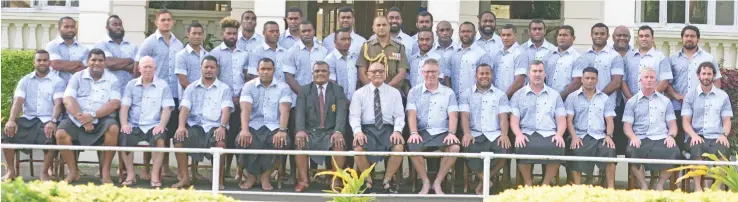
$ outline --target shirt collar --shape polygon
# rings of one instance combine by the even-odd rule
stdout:
[[[262,44],[263,51],[264,50],[268,50],[272,48],[266,43],[266,42],[265,40]],[[284,48],[279,45],[279,42],[277,45],[277,50],[275,51],[284,51]]]
[[[188,53],[193,53],[195,52],[194,48],[191,47],[191,44],[187,44],[187,46],[185,48]],[[203,53],[205,50],[203,46],[201,44],[200,49],[200,53]],[[202,54],[201,55],[202,57]]]
[[[215,87],[216,88],[220,88],[221,83],[218,79],[217,77],[216,77],[212,85],[211,84],[211,88]],[[208,89],[207,88],[206,86],[205,88],[203,81],[202,83],[202,78],[201,78],[196,81],[197,82],[196,86],[200,86],[200,87]]]
[[[140,86],[143,85],[143,78],[141,77],[137,77],[139,78],[136,78],[135,86],[136,84],[136,86]],[[156,87],[156,77],[154,77],[151,84],[152,85]]]
[[[115,43],[117,43],[108,35],[105,36],[106,41],[110,43],[110,42]],[[121,44],[120,42],[121,46],[123,44],[130,44],[130,43],[125,37],[121,39]]]
[[[374,86],[371,82],[368,84],[366,85],[369,85],[371,92],[373,93],[375,89],[380,89],[381,92],[381,88],[385,86],[386,85],[388,85],[384,83],[378,87]]]
[[[476,40],[474,41],[481,41],[479,40],[487,42],[491,41],[496,43],[497,42],[498,42],[497,38],[499,38],[499,37],[496,32],[495,32],[489,40],[484,40],[481,34],[481,32],[477,32]]]
[[[696,46],[697,50],[694,55],[695,56],[700,54],[703,53],[702,48],[698,46],[697,48]],[[681,48],[683,49],[680,49],[678,53],[680,55],[678,56],[683,56],[685,55],[683,51],[685,49]]]
[[[600,49],[600,53],[608,53],[608,55],[611,51],[615,51],[615,49],[613,48],[607,47],[611,45],[606,45],[601,51]],[[594,47],[590,47],[587,52],[598,53],[598,52],[594,50]]]
[[[636,97],[638,101],[639,100],[645,98],[651,100],[660,96],[664,96],[657,92],[653,92],[655,93],[651,95],[651,97],[646,96],[644,95],[642,90],[640,91],[639,91],[635,97]]]
[[[436,40],[434,43],[435,47],[434,46],[434,50],[444,50],[444,51],[450,48],[450,49],[454,49],[455,45],[454,41],[452,40],[448,47],[444,48],[439,44],[441,43]]]
[[[82,75],[81,75],[83,79],[89,79],[94,81],[95,80],[91,77],[89,67],[84,70],[83,71]],[[98,80],[98,82],[105,81],[107,81],[107,77],[108,71],[107,69],[104,69],[103,74],[101,76],[100,80]]]
[[[222,43],[214,49],[221,50],[226,50],[230,52],[231,52],[230,48],[228,48],[226,44],[224,42],[220,42]],[[235,48],[233,52],[243,51],[237,46],[235,46]],[[202,50],[204,50],[203,48]],[[267,46],[268,48],[268,45]]]
[[[331,52],[336,56],[334,57],[340,60],[346,60],[353,58],[354,58],[356,53],[354,53],[350,51],[348,51],[345,59],[343,57],[339,50],[334,48]]]
[[[49,79],[50,81],[52,77],[56,75],[54,74],[52,74],[50,70],[44,78],[39,78],[37,75],[36,71],[34,69],[34,71],[29,74],[31,74],[31,78],[34,78],[38,80],[44,80]]]
[[[655,47],[652,47],[648,52],[643,55],[645,56],[650,55],[654,55],[652,54],[656,52]],[[639,50],[635,49],[631,49],[634,56],[636,56],[641,54]]]
[[[299,37],[296,38],[292,36],[289,30],[289,29],[290,28],[286,29],[282,32],[280,36],[282,37],[280,38],[288,38],[288,37],[299,41]]]
[[[323,88],[323,90],[326,90],[327,88],[327,84],[329,83],[325,83],[321,85],[316,83],[315,82],[316,89],[320,90],[320,86],[324,87]]]
[[[527,94],[533,92],[534,92],[530,86],[532,84],[528,84],[523,87],[523,89],[526,95]],[[551,89],[551,88],[544,84],[542,91],[541,89],[541,94],[546,93],[550,93],[549,91],[554,89]]]
[[[307,46],[301,41],[303,40],[301,40],[297,42],[299,50],[307,50],[307,48]],[[313,45],[312,50],[308,50],[309,51],[311,52],[317,49],[318,49],[318,45],[317,43],[313,43]]]
[[[159,30],[157,29],[154,34],[154,35],[156,38],[157,39],[163,39],[163,36]],[[174,41],[176,38],[176,37],[170,30],[170,42]]]
[[[243,31],[239,29],[238,36],[239,34],[239,39],[246,41],[257,40],[261,38],[261,35],[257,33],[254,33],[251,38],[247,39],[243,36]]]
[[[57,36],[56,40],[55,38],[56,44],[63,44],[65,43],[64,39],[60,36]],[[72,45],[77,46],[79,46],[80,45],[78,41],[77,42],[76,37],[73,41]]]
[[[432,94],[435,94],[440,92],[444,86],[439,82],[437,80],[436,82],[438,86],[435,92],[430,92],[431,91],[426,87],[425,82],[421,85],[421,92],[426,93],[424,92],[428,92]]]
[[[716,89],[717,87],[713,85],[712,86],[709,92],[706,94],[704,93],[706,92],[702,91],[701,86],[699,90],[699,95],[703,95],[703,94],[705,95],[715,94]]]
[[[580,95],[580,94],[584,95],[585,93],[583,87],[580,87],[579,89],[574,92],[572,92],[576,95]],[[596,96],[601,94],[605,94],[603,92],[598,89],[595,88],[595,93],[594,95]]]
[[[513,52],[517,50],[517,48],[520,46],[516,41],[509,49],[505,50],[503,48],[503,53],[506,54],[512,53]]]
[[[392,39],[394,39],[400,41],[401,41],[407,38],[411,38],[410,36],[405,33],[401,30],[400,31],[397,36]]]
[[[473,87],[473,92],[479,92],[480,88],[479,89],[478,85],[475,84]],[[493,89],[496,89],[492,86],[490,86],[488,90],[486,91],[490,93],[492,93],[496,91]]]
[[[561,55],[568,54],[572,54],[576,52],[576,49],[572,46],[570,47],[562,53],[560,52],[559,51],[558,47],[555,48],[553,52],[553,53],[557,53]]]

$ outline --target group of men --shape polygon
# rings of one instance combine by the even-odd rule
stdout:
[[[572,47],[575,37],[573,27],[562,24],[556,31],[557,47],[545,40],[546,24],[538,19],[529,22],[530,40],[522,45],[517,43],[517,28],[509,23],[496,32],[496,16],[490,12],[480,13],[478,25],[465,21],[459,25],[459,42],[452,40],[454,30],[448,21],[438,22],[435,34],[432,30],[433,15],[424,11],[417,15],[417,34],[411,37],[403,32],[400,10],[394,7],[373,19],[374,36],[368,40],[353,32],[354,14],[350,6],[338,10],[338,30],[319,43],[312,23],[302,19],[303,13],[299,8],[289,8],[286,15],[287,29],[282,31],[274,21],[263,23],[263,34],[255,33],[256,15],[250,10],[242,14],[241,21],[225,17],[220,23],[222,43],[208,52],[202,46],[205,33],[201,24],[193,23],[187,27],[188,44],[184,45],[171,33],[172,15],[166,9],[156,13],[156,30],[139,47],[126,40],[121,19],[113,14],[107,21],[108,35],[90,50],[76,41],[76,22],[68,16],[59,20],[59,37],[37,52],[34,59],[35,71],[23,77],[16,88],[12,110],[2,136],[3,143],[171,147],[200,148],[327,150],[480,152],[616,157],[616,142],[627,137],[626,155],[633,158],[681,159],[683,149],[690,159],[700,159],[702,152],[727,154],[729,146],[727,139],[732,113],[728,96],[720,88],[720,74],[714,57],[698,46],[700,32],[695,26],[686,26],[681,33],[684,47],[670,58],[654,48],[654,31],[646,25],[637,30],[638,49],[630,46],[630,30],[624,26],[617,27],[612,34],[613,44],[608,45],[609,28],[600,22],[591,27],[592,47],[586,51],[579,51]],[[236,157],[240,187],[247,190],[259,182],[263,190],[271,190],[270,176],[284,161],[279,155],[240,155]],[[423,183],[420,193],[443,194],[441,183],[456,162],[456,157],[442,157],[435,181],[431,182],[422,156],[409,158]],[[178,165],[176,188],[189,186],[193,181],[206,179],[197,173],[197,163],[211,155],[175,153]],[[532,164],[545,164],[543,184],[549,184],[564,162],[552,160],[519,160],[518,165],[525,185],[533,185]],[[573,183],[579,184],[583,173],[591,175],[595,165],[606,171],[607,186],[614,189],[615,163],[567,162]],[[326,157],[296,155],[292,164],[298,179],[295,191],[302,192],[310,186],[309,162],[324,164]],[[649,189],[644,177],[644,169],[661,174],[653,189],[662,190],[672,165],[646,165],[630,166],[642,189]],[[151,180],[151,187],[161,187],[161,177],[168,171],[167,154],[153,153],[153,170],[144,169],[140,177]],[[401,156],[389,156],[379,190],[397,193],[392,178],[402,164]],[[60,151],[70,170],[66,182],[78,179],[75,154],[70,151]],[[131,153],[121,152],[128,173],[121,185],[133,185],[136,181]],[[360,172],[385,158],[376,156],[355,156],[355,163]],[[102,160],[102,181],[110,184],[110,164],[115,152],[106,151]],[[46,151],[41,180],[51,179],[47,171],[57,151]],[[483,167],[480,159],[466,159],[466,164],[482,179]],[[348,166],[346,157],[334,156],[333,170]],[[494,160],[493,175],[508,164],[503,160]],[[220,166],[222,178],[233,156],[227,156]],[[5,149],[5,157],[9,164],[14,160],[14,151]],[[18,173],[9,165],[6,177],[13,177]],[[188,171],[188,154],[192,161],[192,173]],[[367,178],[366,187],[373,187],[373,179]],[[476,191],[482,193],[481,182]]]

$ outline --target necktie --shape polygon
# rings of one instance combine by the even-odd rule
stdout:
[[[318,85],[319,93],[319,98],[318,96],[319,102],[319,106],[320,110],[319,114],[320,118],[320,127],[323,128],[324,126],[325,119],[324,115],[325,105],[324,100],[323,87],[322,85]]]
[[[378,88],[374,90],[374,103],[375,123],[375,127],[380,128],[382,127],[383,123],[382,115],[382,111],[380,97],[379,89]]]

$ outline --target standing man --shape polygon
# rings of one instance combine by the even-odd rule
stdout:
[[[118,146],[118,136],[120,128],[113,113],[119,109],[121,95],[117,78],[111,73],[105,69],[105,53],[100,49],[92,49],[87,56],[89,67],[82,71],[74,74],[70,79],[64,94],[63,101],[69,116],[61,122],[55,133],[57,145],[72,145],[73,142],[83,146],[99,145]],[[69,168],[69,172],[65,181],[70,183],[79,177],[75,156],[71,150],[62,150],[61,155]],[[101,177],[103,183],[112,183],[110,176],[110,166],[115,151],[105,151],[103,160]]]
[[[174,106],[174,102],[168,85],[164,80],[154,77],[154,72],[156,72],[156,64],[153,58],[146,56],[141,59],[139,70],[142,76],[130,81],[125,85],[120,112],[121,132],[118,138],[120,146],[138,146],[141,141],[147,142],[152,147],[164,148],[164,132]],[[128,171],[126,180],[120,184],[126,186],[132,186],[136,181],[136,177],[134,171],[133,156],[131,152],[121,152],[119,158],[123,158],[126,169]],[[151,177],[151,187],[156,188],[161,187],[161,170],[163,158],[163,153],[157,152],[153,154],[154,158],[153,174]]]
[[[475,77],[476,68],[482,64],[488,64],[495,69],[497,65],[487,52],[485,50],[478,46],[473,45],[476,31],[473,23],[469,22],[465,22],[460,25],[459,37],[461,41],[461,44],[455,47],[453,55],[452,54],[449,67],[451,74],[451,85],[453,90],[457,93],[457,97],[462,92],[472,87],[476,84]]]
[[[167,82],[170,88],[175,104],[174,109],[170,117],[178,117],[179,111],[179,85],[178,80],[175,74],[175,66],[176,54],[183,49],[183,45],[171,31],[174,23],[171,13],[167,10],[161,9],[156,14],[155,24],[157,28],[156,32],[145,39],[136,55],[136,62],[145,56],[153,57],[156,62],[156,69],[155,76]],[[165,147],[169,147],[169,139],[173,137],[178,126],[177,119],[171,118],[167,126],[167,132],[165,142]],[[173,173],[168,166],[164,166],[162,176],[166,176]],[[169,153],[165,153],[163,164],[169,166]]]
[[[533,19],[529,24],[529,32],[530,38],[527,42],[523,44],[528,55],[529,61],[536,60],[542,60],[550,52],[555,51],[556,47],[545,39],[546,31],[546,26],[543,21],[538,19]]]
[[[353,43],[353,39],[351,36],[351,30],[344,28],[340,28],[333,35],[335,38],[335,48],[328,54],[324,60],[328,65],[331,70],[329,71],[334,73],[330,75],[330,79],[336,81],[337,84],[343,88],[348,102],[350,102],[353,94],[356,91],[358,82],[358,76],[357,61],[359,58],[358,52],[351,52],[350,47]],[[350,130],[350,127],[346,128]]]
[[[572,47],[575,38],[573,26],[563,25],[558,29],[557,38],[558,47],[544,58],[546,73],[546,85],[561,93],[561,98],[566,98],[568,94],[580,88],[581,86],[582,69],[586,68],[587,62],[586,60],[579,51]]]
[[[399,90],[404,96],[409,89],[409,84],[404,82],[406,78],[408,67],[407,50],[408,46],[404,46],[397,41],[391,39],[390,28],[389,22],[385,16],[376,16],[373,22],[373,28],[376,38],[368,40],[363,46],[359,54],[359,58],[356,65],[358,68],[358,77],[362,86],[370,83],[373,79],[368,76],[367,71],[370,64],[376,62],[381,62],[384,69],[384,77],[387,84]],[[399,11],[389,12],[396,13],[399,17]]]
[[[554,89],[544,84],[545,72],[542,62],[534,60],[530,66],[529,72],[530,84],[522,88],[515,93],[510,101],[512,116],[510,122],[510,126],[515,137],[515,143],[516,153],[520,154],[537,155],[557,155],[561,156],[565,155],[565,143],[563,138],[566,128],[566,111],[560,94]],[[532,171],[532,164],[545,164],[545,173],[542,184],[547,186],[559,171],[560,161],[546,160],[519,160],[518,165],[524,182],[526,186],[533,186]]]
[[[89,49],[80,43],[75,39],[77,32],[77,25],[75,20],[71,17],[65,16],[60,19],[57,25],[57,28],[59,36],[55,39],[46,44],[45,50],[49,51],[50,65],[56,74],[66,82],[68,82],[72,74],[87,69],[87,60],[86,56],[88,55]]]
[[[653,45],[654,37],[653,29],[646,25],[645,25],[638,28],[638,40],[639,46],[638,50],[631,51],[626,55],[625,62],[625,81],[621,87],[622,92],[626,100],[629,100],[642,89],[642,84],[638,81],[641,77],[642,69],[649,67],[656,71],[657,75],[655,78],[657,83],[656,86],[656,91],[660,92],[664,92],[666,88],[670,85],[670,81],[673,77],[671,68],[669,58],[661,52],[655,49]]]
[[[438,52],[442,56],[444,61],[450,62],[451,58],[454,53],[454,48],[457,44],[453,40],[452,38],[454,30],[453,29],[448,21],[442,21],[438,23],[436,33],[437,38],[435,38],[435,43],[433,47],[433,50]],[[449,78],[449,83],[451,74],[450,65],[448,67],[441,70],[444,75]]]
[[[366,39],[360,35],[356,34],[353,29],[353,25],[355,21],[354,12],[352,8],[348,6],[343,6],[338,11],[338,22],[341,26],[337,29],[345,29],[349,30],[351,42],[349,51],[354,54],[359,54],[363,43],[366,42]],[[333,51],[336,47],[335,45],[337,37],[335,35],[339,32],[337,31],[332,33],[323,39],[322,45],[327,49],[329,53]],[[334,66],[329,66],[332,68]]]
[[[254,32],[257,25],[257,17],[253,11],[248,10],[241,14],[241,29],[238,36],[236,47],[242,51],[249,52],[251,51],[263,43],[265,37],[260,34]],[[247,74],[243,76],[248,76]]]
[[[458,109],[457,100],[454,92],[448,87],[441,84],[438,79],[439,71],[439,62],[435,59],[426,59],[423,65],[423,74],[425,82],[412,88],[408,97],[407,109],[408,117],[408,122],[411,134],[408,140],[408,150],[412,152],[434,151],[439,150],[446,152],[455,153],[460,152],[459,141],[456,135],[458,119]],[[442,187],[442,183],[448,173],[456,161],[456,157],[442,157],[440,163],[440,168],[433,184],[433,189],[438,196],[443,194]],[[422,156],[412,156],[410,158],[415,169],[421,178],[423,185],[419,194],[427,194],[431,187],[430,181],[427,174],[425,158]],[[420,38],[429,38],[425,35],[431,35],[431,31],[427,30],[422,32]]]
[[[202,62],[202,78],[192,83],[184,90],[180,108],[181,112],[178,118],[178,126],[174,141],[175,147],[180,148],[209,148],[213,147],[226,148],[225,140],[227,132],[230,115],[233,111],[232,92],[226,83],[221,82],[217,77],[219,73],[219,66],[214,56],[206,56]],[[186,153],[175,153],[178,165],[179,181],[172,186],[172,188],[185,188],[191,185],[187,168],[188,159]],[[212,159],[211,154],[194,153],[190,153],[193,162],[199,162],[203,161],[205,157]],[[223,168],[225,162],[221,161],[219,167],[220,169],[219,184],[220,190],[224,189],[223,182]]]
[[[343,88],[335,83],[329,80],[330,73],[328,64],[322,61],[313,64],[313,80],[314,81],[302,86],[297,97],[297,109],[295,114],[297,134],[295,140],[296,149],[299,150],[346,151],[343,133],[347,123],[347,116],[348,112],[346,99]],[[296,155],[296,165],[298,172],[299,183],[295,188],[296,192],[305,192],[309,186],[310,180],[308,173],[308,155]],[[333,165],[338,165],[334,168],[337,172],[342,170],[346,157],[344,156],[331,156],[334,161]],[[324,164],[325,156],[311,156],[311,160],[317,164]]]
[[[716,87],[713,83],[715,79],[715,74],[718,70],[713,63],[708,61],[701,63],[696,71],[700,80],[700,88],[689,91],[684,100],[682,111],[684,130],[688,136],[684,143],[689,143],[690,159],[701,160],[704,153],[728,156],[730,147],[728,136],[731,130],[731,118],[733,114],[729,97],[724,91]],[[695,176],[694,183],[695,186],[694,191],[702,191],[702,182],[699,176]]]
[[[252,50],[248,56],[248,73],[253,77],[259,77],[258,69],[259,61],[264,58],[268,58],[274,62],[274,75],[273,73],[274,80],[278,81],[285,82],[285,76],[282,69],[285,63],[285,59],[287,56],[286,52],[289,47],[282,46],[279,40],[280,39],[279,26],[275,21],[267,21],[263,26],[264,43]]]
[[[2,143],[23,144],[54,144],[54,133],[56,129],[59,118],[63,109],[62,100],[65,87],[65,82],[60,78],[54,74],[50,74],[49,61],[49,53],[44,50],[37,50],[34,57],[34,67],[35,71],[28,74],[21,78],[16,87],[13,98],[13,102],[8,120],[4,128],[2,138]],[[7,170],[6,174],[2,177],[2,181],[15,179],[19,171],[15,171],[15,149],[3,149],[4,156],[6,160]],[[54,150],[44,150],[44,156],[43,167],[40,177],[41,181],[47,181],[51,179],[47,171],[51,168],[52,162],[58,151]]]
[[[404,151],[404,140],[401,133],[405,124],[404,120],[405,116],[402,105],[398,105],[397,101],[402,99],[399,91],[384,82],[386,77],[384,64],[378,62],[374,62],[368,67],[367,76],[371,79],[371,83],[364,86],[356,91],[353,96],[349,111],[349,122],[354,133],[354,151],[385,151],[400,152]],[[397,193],[396,188],[391,180],[402,164],[402,156],[390,156],[386,164],[386,170],[382,184],[382,189],[387,193]],[[355,156],[356,164],[359,172],[363,172],[370,167],[370,163],[375,163],[383,160],[385,157],[377,156]],[[371,178],[367,178],[367,189],[371,189],[373,182]],[[378,22],[375,18],[375,28]]]
[[[410,86],[414,87],[422,85],[424,82],[424,77],[423,70],[425,62],[430,59],[435,59],[439,66],[439,75],[435,76],[446,86],[450,86],[450,78],[443,72],[447,72],[448,62],[444,60],[443,56],[436,51],[432,50],[434,42],[434,37],[432,31],[429,29],[422,29],[416,34],[418,42],[419,51],[413,54],[410,59],[410,73],[408,76],[408,81],[410,82]]]
[[[495,14],[489,11],[486,11],[481,13],[478,17],[479,35],[475,39],[474,44],[489,53],[495,54],[504,47],[503,46],[502,40],[499,35],[496,34],[496,18]]]
[[[284,63],[284,69],[286,81],[290,88],[294,93],[299,95],[300,86],[313,82],[313,77],[314,77],[312,68],[316,62],[324,60],[328,52],[324,47],[319,44],[314,43],[315,31],[313,24],[309,21],[304,21],[300,23],[301,41],[291,48],[288,49],[287,53],[287,57]]]
[[[137,46],[124,38],[125,32],[122,21],[117,15],[111,15],[106,22],[106,29],[108,32],[108,37],[96,43],[94,48],[98,48],[104,51],[106,56],[106,68],[117,77],[121,85],[120,89],[121,93],[126,84],[133,79],[134,70],[136,66],[134,59],[137,51]]]
[[[628,140],[623,131],[623,125],[622,118],[624,110],[625,103],[627,100],[623,99],[623,92],[622,87],[626,81],[624,75],[618,92],[616,101],[617,105],[616,109],[616,113],[614,139],[616,146],[617,154],[625,154],[625,148],[627,148]],[[614,29],[612,36],[613,43],[612,48],[618,55],[623,61],[624,71],[623,71],[625,75],[626,70],[624,69],[628,68],[627,57],[632,50],[633,50],[629,43],[631,39],[630,31],[628,27],[621,25]]]
[[[293,100],[293,94],[286,83],[274,79],[272,74],[274,74],[274,61],[268,58],[263,58],[258,61],[258,69],[259,77],[248,82],[243,85],[240,98],[241,112],[241,130],[236,140],[238,149],[274,149],[285,150],[291,143],[290,137],[287,134],[288,130],[287,126],[289,117],[291,104]],[[273,189],[269,179],[270,175],[282,162],[277,155],[239,155],[239,166],[245,167],[248,172],[245,181],[240,182],[240,189],[250,189],[259,179],[263,190],[268,191]]]
[[[681,154],[675,140],[677,133],[676,119],[671,102],[667,97],[656,91],[656,70],[649,67],[644,67],[639,74],[642,88],[630,99],[626,102],[623,118],[625,134],[629,137],[630,141],[626,153],[628,158],[665,159],[679,159]],[[630,172],[635,176],[642,190],[647,190],[649,187],[645,180],[644,167],[645,170],[659,173],[658,183],[654,187],[655,190],[663,190],[663,186],[672,173],[667,171],[675,165],[662,164],[630,164]]]
[[[614,98],[617,97],[623,78],[624,68],[624,62],[622,58],[615,49],[608,48],[606,47],[609,36],[609,29],[604,23],[597,23],[591,28],[592,46],[584,55],[585,60],[588,67],[592,67],[597,68],[598,76],[596,89],[609,96]]]
[[[615,108],[615,96],[609,96],[597,88],[598,80],[598,70],[593,67],[587,67],[583,71],[582,87],[568,96],[565,103],[568,116],[567,119],[568,131],[571,137],[571,154],[574,156],[607,157],[615,158],[616,154],[615,145],[613,139]],[[579,161],[573,161],[569,163],[574,184],[581,184],[582,172],[592,176],[594,169],[596,164],[600,170],[606,170],[606,178],[608,188],[614,189],[615,178],[615,163],[598,163]]]
[[[414,48],[417,44],[414,43],[416,42],[413,38],[402,31],[403,24],[401,12],[398,7],[393,7],[388,9],[385,17],[389,24],[389,38],[400,44],[404,45],[405,49],[405,55],[408,56],[412,55]],[[378,36],[377,30],[374,30],[375,34],[368,39],[370,40],[376,39]],[[377,18],[375,16],[375,23]]]
[[[301,40],[300,28],[299,27],[303,21],[302,16],[303,12],[299,7],[295,7],[288,8],[285,20],[287,23],[287,28],[280,36],[279,41],[279,45],[283,48],[288,49],[295,45],[295,44]],[[320,43],[315,36],[312,37],[314,43]]]
[[[417,14],[416,19],[416,27],[418,31],[412,38],[417,41],[418,39],[418,34],[420,30],[426,29],[431,31],[434,36],[433,37],[434,40],[432,44],[432,48],[436,46],[436,41],[438,38],[437,34],[432,32],[433,28],[433,16],[430,12],[426,11],[422,11]],[[412,51],[416,51],[418,50],[414,50]]]
[[[510,110],[509,101],[505,92],[497,88],[492,85],[493,71],[491,66],[483,64],[476,69],[476,85],[469,89],[463,91],[458,101],[461,114],[461,120],[463,131],[462,145],[465,147],[464,152],[471,153],[490,152],[506,154],[511,152],[511,142],[509,136],[509,123],[508,114]],[[481,179],[483,179],[483,164],[482,159],[471,158],[466,160],[468,167]],[[497,159],[492,162],[494,166],[490,173],[495,176],[505,165],[507,161]],[[481,195],[483,192],[483,183],[479,183],[476,189],[476,194]]]
[[[499,59],[499,67],[494,69],[494,75],[496,76],[493,80],[496,87],[504,92],[508,98],[511,98],[514,93],[521,88],[522,88],[525,83],[528,64],[528,59],[525,50],[518,45],[517,40],[517,30],[515,26],[511,24],[506,24],[501,31],[501,38],[504,46],[497,56]]]

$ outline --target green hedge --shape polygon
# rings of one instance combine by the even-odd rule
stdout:
[[[0,74],[2,75],[1,83],[2,87],[0,98],[1,102],[1,115],[3,118],[3,125],[9,114],[12,104],[13,95],[16,85],[23,76],[33,71],[34,69],[33,62],[35,51],[29,50],[11,50],[3,49],[0,53],[2,57],[1,60],[1,70]]]
[[[535,201],[546,202],[600,202],[604,201],[625,202],[656,202],[660,201],[687,202],[709,202],[713,201],[728,202],[738,201],[738,193],[732,192],[715,192],[685,193],[678,191],[663,191],[619,190],[605,189],[601,187],[583,186],[574,186],[552,187],[545,186],[541,187],[526,187],[515,190],[510,189],[498,195],[489,197],[485,201],[490,202],[497,201],[506,202],[510,201],[519,202]]]
[[[107,202],[125,202],[134,201],[138,202],[155,201],[198,201],[235,202],[235,199],[222,195],[215,195],[205,192],[197,192],[194,190],[179,190],[167,188],[162,190],[144,189],[137,189],[124,187],[120,188],[110,184],[100,186],[96,186],[92,184],[75,186],[65,183],[33,181],[33,182],[24,183],[22,178],[18,178],[13,181],[2,182],[1,189],[2,194],[1,199],[2,202],[63,202],[74,201]]]

